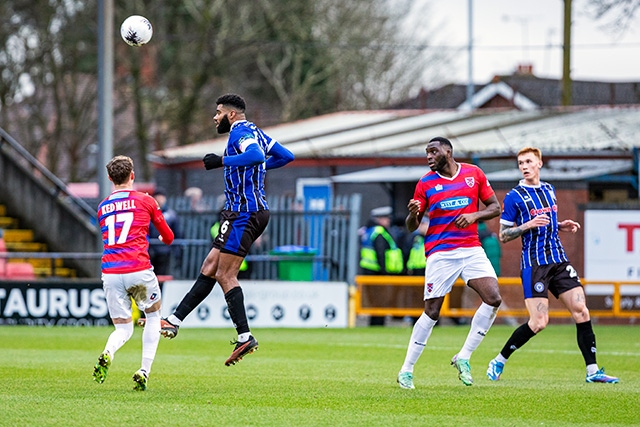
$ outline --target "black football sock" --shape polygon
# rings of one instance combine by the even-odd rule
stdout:
[[[241,287],[234,287],[225,294],[225,299],[227,303],[229,314],[238,334],[246,333],[250,332],[244,302],[243,292]]]
[[[576,323],[578,345],[585,361],[586,365],[596,364],[596,342],[595,335],[593,331],[591,322],[590,320],[582,323]]]
[[[500,353],[505,359],[509,358],[513,352],[520,348],[529,341],[532,337],[536,335],[531,329],[528,324],[529,323],[524,323],[513,332],[511,336],[508,340],[503,348]]]
[[[187,294],[183,298],[173,313],[178,319],[183,320],[210,294],[216,284],[216,280],[200,273],[194,284]]]

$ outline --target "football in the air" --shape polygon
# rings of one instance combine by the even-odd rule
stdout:
[[[133,15],[124,20],[121,26],[120,31],[122,37],[125,42],[131,46],[138,47],[143,45],[149,42],[152,36],[153,32],[152,26],[149,20],[142,16],[137,15]]]

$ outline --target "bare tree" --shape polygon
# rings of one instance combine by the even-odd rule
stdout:
[[[449,53],[430,49],[431,33],[428,29],[428,3],[420,7],[409,0],[390,0],[379,3],[376,16],[360,16],[360,21],[373,23],[366,26],[355,22],[346,22],[353,32],[344,35],[352,40],[359,40],[361,44],[346,57],[351,59],[339,72],[338,81],[342,83],[341,92],[345,94],[345,107],[357,109],[381,108],[405,99],[414,91],[423,86],[425,75],[436,76],[441,68],[449,63]],[[361,6],[367,11],[372,8],[364,1]]]
[[[87,178],[85,155],[88,146],[95,138],[96,119],[94,115],[96,95],[95,80],[92,76],[96,68],[96,54],[95,50],[96,28],[85,18],[86,14],[93,14],[96,9],[86,8],[83,1],[54,1],[39,0],[3,2],[3,16],[11,17],[1,27],[4,63],[3,78],[0,89],[2,95],[3,125],[20,140],[27,149],[41,160],[51,170],[67,181]]]
[[[255,0],[244,2],[229,0],[187,0],[167,2],[148,0],[115,0],[116,43],[114,93],[114,150],[133,156],[144,181],[154,178],[145,157],[152,151],[175,145],[188,144],[211,136],[215,98],[223,92],[239,92],[250,98],[253,114],[262,112],[272,123],[303,118],[340,110],[384,107],[402,98],[422,85],[424,72],[441,65],[443,60],[428,49],[424,20],[410,17],[422,17],[409,0]],[[0,123],[63,180],[71,181],[96,179],[95,146],[97,139],[97,11],[95,2],[84,0],[8,0],[0,3],[0,36]],[[141,13],[150,19],[154,27],[153,41],[143,47],[133,48],[120,41],[117,28],[128,15]],[[416,24],[420,31],[409,31]]]
[[[417,31],[408,32],[405,25],[410,14],[421,13],[413,9],[409,0],[354,0],[347,2],[336,0],[320,0],[312,2],[292,2],[280,0],[263,0],[247,16],[259,31],[256,35],[266,41],[256,53],[256,64],[283,107],[282,120],[298,119],[331,111],[349,109],[378,108],[401,99],[422,83],[420,78],[428,64],[443,63],[426,50],[429,39]],[[414,20],[416,24],[425,22]]]
[[[640,0],[587,0],[587,12],[591,14],[595,19],[606,21],[606,27],[619,36],[623,34],[628,29],[640,7]]]

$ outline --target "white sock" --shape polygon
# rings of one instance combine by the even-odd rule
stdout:
[[[413,372],[413,368],[423,351],[434,327],[437,321],[430,318],[423,312],[414,325],[406,355],[403,365],[400,372]]]
[[[169,322],[175,326],[180,326],[182,322],[182,321],[175,316],[176,315],[171,314],[167,319]]]
[[[238,337],[237,341],[241,343],[248,341],[251,334],[250,332],[246,332],[248,333],[243,333],[238,335]]]
[[[597,364],[591,364],[586,366],[587,374],[587,375],[591,375],[595,374],[598,370],[599,369]]]
[[[501,363],[506,364],[506,363],[508,359],[504,358],[500,353],[495,357],[495,360]]]
[[[146,313],[146,324],[142,336],[142,369],[149,373],[150,373],[152,364],[154,360],[160,338],[160,322],[161,320],[160,311],[156,311],[151,313]]]
[[[133,321],[125,324],[114,324],[115,329],[110,335],[108,339],[107,343],[105,347],[105,351],[108,351],[113,359],[114,356],[118,349],[120,349],[131,337],[133,333]]]
[[[489,305],[483,302],[476,312],[471,322],[471,327],[468,335],[462,348],[458,354],[458,359],[470,359],[471,355],[477,348],[480,344],[493,323],[495,319],[498,308]]]

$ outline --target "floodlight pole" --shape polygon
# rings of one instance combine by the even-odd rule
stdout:
[[[104,199],[111,191],[111,185],[105,167],[113,154],[113,104],[112,100],[114,59],[113,52],[113,0],[98,0],[98,127],[99,159],[97,163],[97,171],[100,200]]]
[[[472,99],[474,94],[473,71],[473,29],[472,24],[473,20],[472,5],[472,0],[468,0],[468,81],[466,89],[466,100],[469,110],[472,111],[473,109]]]
[[[564,13],[563,46],[563,64],[562,87],[562,105],[567,106],[572,105],[572,92],[571,69],[571,40],[572,18],[572,0],[564,0]]]

